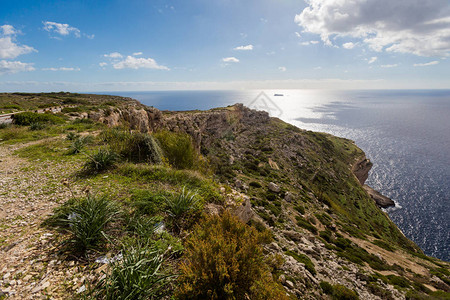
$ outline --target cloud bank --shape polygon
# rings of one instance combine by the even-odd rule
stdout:
[[[350,1],[334,0],[307,0],[308,6],[299,14],[295,16],[295,22],[303,28],[305,32],[319,34],[323,42],[328,45],[333,45],[332,40],[337,37],[346,38],[344,37],[359,38],[373,50],[414,54],[420,56],[436,56],[441,57],[450,56],[450,5],[448,0],[354,0]]]

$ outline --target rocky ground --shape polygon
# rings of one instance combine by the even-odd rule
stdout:
[[[0,227],[1,231],[0,242],[0,297],[9,295],[11,299],[39,299],[44,298],[63,299],[62,295],[69,289],[81,291],[85,279],[76,264],[67,257],[57,252],[58,237],[41,225],[43,221],[59,203],[70,196],[70,191],[59,182],[68,175],[70,170],[65,164],[48,161],[43,161],[38,168],[27,160],[18,157],[14,152],[19,149],[37,143],[45,143],[46,140],[10,146],[0,144]]]

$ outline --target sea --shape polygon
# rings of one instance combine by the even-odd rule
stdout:
[[[241,103],[253,108],[267,111],[273,116],[304,129],[328,133],[353,140],[374,164],[366,183],[395,201],[396,206],[385,210],[405,235],[421,247],[427,255],[450,261],[450,90],[350,90],[346,91],[318,90],[243,90],[241,91],[179,91],[119,92],[111,94],[134,98],[146,105],[155,107],[161,110],[201,110]]]

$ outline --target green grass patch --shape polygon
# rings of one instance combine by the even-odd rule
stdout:
[[[313,263],[309,257],[303,254],[299,254],[295,252],[291,251],[286,251],[285,254],[290,256],[292,257],[299,262],[304,264],[306,269],[313,275],[316,275],[316,272],[315,267]]]

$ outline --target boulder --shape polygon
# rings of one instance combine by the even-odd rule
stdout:
[[[271,181],[268,185],[268,189],[273,192],[275,193],[279,193],[281,189],[280,188],[278,185],[272,182]]]

